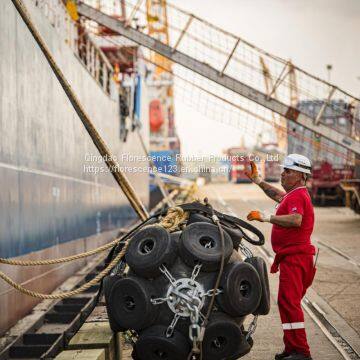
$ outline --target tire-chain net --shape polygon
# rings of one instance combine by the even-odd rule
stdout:
[[[243,242],[244,234],[241,228],[228,221],[219,220],[223,231],[222,241],[219,228],[214,222],[214,217],[191,210],[183,217],[176,228],[172,227],[170,231],[162,226],[162,219],[156,216],[136,232],[130,240],[126,255],[103,281],[107,309],[110,325],[114,332],[123,332],[133,345],[132,357],[139,360],[172,359],[177,360],[198,358],[211,359],[237,359],[250,352],[253,345],[252,336],[256,328],[258,316],[268,314],[270,310],[269,284],[265,262],[261,257],[255,257]],[[222,251],[224,259],[224,265],[218,288],[214,288],[219,272]],[[246,331],[245,327],[246,317],[252,314],[253,318]],[[207,319],[207,315],[212,297],[216,300]],[[239,251],[246,255],[241,256]]]

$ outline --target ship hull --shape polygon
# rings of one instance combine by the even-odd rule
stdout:
[[[60,257],[88,250],[112,239],[119,229],[137,218],[129,203],[103,162],[89,136],[34,40],[11,2],[2,2],[0,6],[0,169],[0,256],[43,259]],[[32,0],[26,0],[26,5],[36,26],[45,40],[56,61],[68,80],[90,118],[104,140],[121,165],[129,168],[148,164],[122,161],[122,154],[145,155],[136,131],[129,134],[125,143],[120,139],[119,97],[114,90],[106,92],[68,45],[67,36],[54,26]],[[40,292],[48,292],[52,290],[83,265],[84,260],[57,268],[25,268],[1,266],[0,270],[10,274],[14,280]],[[29,312],[37,301],[17,292],[4,283],[0,281],[0,332],[4,332],[22,316]],[[144,204],[149,204],[149,181],[147,173],[134,173],[128,172],[127,176]],[[148,120],[144,109],[142,133],[147,142]],[[53,1],[55,11],[59,3]],[[142,105],[146,110],[147,104],[144,100]]]

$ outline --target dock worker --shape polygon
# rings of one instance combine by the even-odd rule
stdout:
[[[305,185],[308,178],[311,173],[311,163],[308,158],[299,154],[290,154],[285,158],[281,175],[281,184],[285,192],[263,181],[254,162],[250,162],[252,172],[247,172],[247,176],[264,191],[266,195],[277,202],[276,215],[270,215],[258,210],[251,211],[246,217],[251,221],[269,222],[273,224],[271,236],[271,244],[276,255],[271,268],[271,273],[276,273],[280,268],[278,296],[278,306],[284,335],[283,339],[285,347],[283,351],[275,355],[275,360],[312,360],[307,340],[304,323],[304,316],[301,304],[301,300],[312,282],[316,271],[313,260],[315,249],[310,238],[313,231],[314,221],[314,212],[310,196]]]

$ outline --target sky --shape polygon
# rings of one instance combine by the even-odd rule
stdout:
[[[286,59],[291,59],[294,64],[319,77],[328,80],[327,63],[332,65],[330,82],[360,98],[360,0],[223,0],[219,1],[211,0],[171,0],[172,3],[222,28],[235,34],[261,48],[273,54]],[[220,154],[226,148],[239,145],[242,140],[248,145],[254,144],[256,134],[252,135],[241,130],[211,120],[184,104],[183,100],[175,98],[176,124],[182,144],[182,151],[184,155],[199,154]]]

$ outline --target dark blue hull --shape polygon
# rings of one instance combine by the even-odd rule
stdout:
[[[0,122],[1,137],[0,148],[0,210],[0,254],[4,257],[15,257],[69,241],[123,226],[136,216],[125,197],[107,169],[91,139],[72,107],[34,40],[18,15],[13,5],[9,2],[1,5],[0,80],[1,117]],[[56,30],[51,25],[40,8],[35,7],[33,1],[27,0],[26,4],[34,22],[44,37],[55,58],[95,126],[121,165],[128,166],[148,165],[121,162],[121,154],[144,155],[136,132],[130,132],[125,142],[120,138],[120,122],[118,94],[116,89],[106,92],[99,82],[90,74],[81,61]],[[148,174],[128,174],[134,187],[146,205],[148,205]],[[89,166],[96,168],[98,173],[89,171]]]
[[[138,217],[101,159],[97,150],[54,75],[40,50],[10,1],[0,3],[0,257],[20,257],[24,259],[38,259],[57,258],[83,252],[101,245],[113,239],[119,229]],[[121,159],[122,154],[140,156],[144,154],[138,134],[130,128],[126,139],[121,135],[122,125],[119,110],[119,94],[114,84],[110,72],[106,82],[95,69],[90,67],[71,45],[78,44],[76,27],[66,20],[67,13],[61,2],[49,1],[56,11],[52,13],[41,8],[44,3],[31,0],[23,0],[33,21],[90,118],[113,155],[117,157],[120,166],[139,167],[148,166],[147,162],[135,162]],[[35,267],[13,267],[0,265],[0,269],[23,286],[48,294],[69,276],[85,265],[86,259],[57,266]],[[0,281],[0,335],[20,318],[29,312],[38,300],[19,293],[4,282]],[[135,190],[145,205],[149,204],[149,173],[126,173],[126,174]],[[148,138],[148,120],[146,116],[138,119],[142,126],[141,131],[146,143]],[[145,98],[141,104],[144,114],[148,113],[147,103]]]

